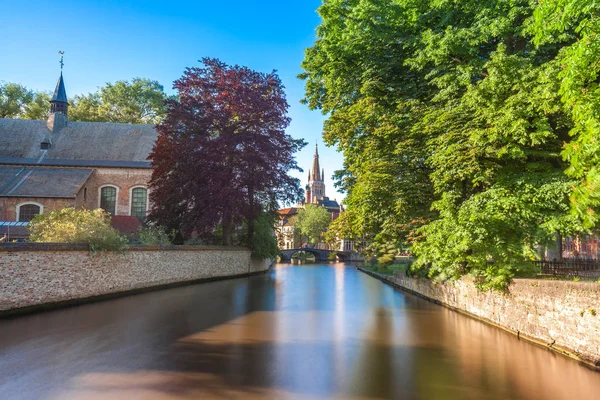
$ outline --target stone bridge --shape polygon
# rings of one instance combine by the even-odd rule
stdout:
[[[291,249],[281,250],[281,262],[290,262],[293,255],[299,252],[303,251],[314,255],[315,261],[320,262],[328,261],[328,257],[331,253],[335,253],[339,261],[362,260],[360,254],[355,252],[340,251],[336,251],[313,248],[299,248],[295,249]]]

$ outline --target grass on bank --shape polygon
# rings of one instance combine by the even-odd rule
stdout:
[[[375,261],[366,263],[364,264],[363,268],[370,271],[386,275],[394,276],[400,272],[406,273],[413,261],[413,259],[406,257],[407,258],[396,258],[392,264],[381,264]]]
[[[406,274],[414,260],[414,259],[407,257],[400,258],[396,258],[392,264],[382,264],[375,260],[366,263],[361,267],[366,270],[385,275],[391,276],[395,276],[400,272]],[[544,280],[569,281],[576,282],[600,283],[600,277],[596,278],[588,277],[557,276],[543,275],[538,272],[540,271],[532,271],[531,273],[516,277],[514,278],[522,278]]]

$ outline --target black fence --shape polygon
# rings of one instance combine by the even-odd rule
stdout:
[[[600,278],[600,262],[597,260],[573,259],[562,259],[564,260],[542,261],[534,261],[535,265],[540,268],[541,274],[559,277],[567,277],[572,278],[576,277],[584,279],[596,279]]]

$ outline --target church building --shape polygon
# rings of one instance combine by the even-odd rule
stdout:
[[[338,218],[343,208],[336,200],[332,200],[326,196],[325,177],[324,169],[320,167],[318,148],[315,144],[315,151],[313,160],[312,169],[308,171],[308,182],[305,188],[305,198],[302,204],[292,207],[279,210],[279,225],[276,230],[280,248],[285,249],[299,248],[303,244],[298,241],[297,235],[294,235],[294,228],[297,212],[307,204],[312,204],[327,209],[331,215],[332,221]],[[342,240],[340,249],[335,250],[347,251],[351,251],[346,241]],[[329,249],[329,245],[322,243],[318,243],[317,248]]]
[[[324,181],[325,177],[324,169],[320,168],[318,149],[317,145],[315,145],[315,152],[313,160],[312,171],[308,170],[308,182],[305,188],[306,197],[305,198],[305,204],[314,204],[326,208],[332,215],[332,220],[336,219],[339,215],[341,209],[339,203],[335,200],[331,200],[326,196],[325,185]]]
[[[9,232],[14,239],[28,235],[25,226],[35,215],[68,207],[82,207],[88,209],[102,208],[113,216],[113,225],[122,231],[135,230],[146,217],[149,209],[148,185],[152,171],[148,157],[158,136],[153,124],[142,124],[83,122],[68,121],[69,106],[62,71],[49,105],[50,115],[47,121],[0,118],[0,237]]]

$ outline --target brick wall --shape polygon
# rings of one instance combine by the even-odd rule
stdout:
[[[138,290],[159,286],[209,279],[220,278],[266,271],[271,263],[252,260],[248,249],[227,247],[175,246],[164,248],[153,246],[135,246],[123,254],[108,252],[92,255],[80,246],[65,245],[21,244],[21,245],[0,245],[0,314],[8,314],[7,310],[16,310]]]
[[[130,215],[130,190],[135,187],[148,187],[148,183],[151,177],[152,169],[118,168],[98,168],[97,167],[77,196],[82,198],[85,191],[85,196],[84,207],[88,209],[94,209],[99,207],[99,198],[100,188],[105,185],[110,185],[118,188],[116,215]]]
[[[16,221],[16,206],[21,203],[26,202],[34,202],[42,205],[44,213],[68,207],[83,207],[87,209],[95,209],[99,207],[99,195],[101,186],[110,185],[116,187],[118,192],[116,215],[130,215],[131,199],[131,189],[135,187],[143,187],[147,188],[152,173],[152,169],[128,168],[96,168],[73,199],[22,197],[6,197],[0,198],[0,221]]]
[[[450,307],[495,324],[522,337],[550,347],[555,350],[600,368],[600,283],[595,283],[525,279],[514,280],[507,293],[495,291],[479,291],[469,278],[436,284],[429,280],[406,277],[404,273],[400,273],[395,277],[376,275],[400,287]]]
[[[27,197],[5,197],[0,199],[0,221],[16,221],[16,209],[18,204],[29,202],[37,203],[42,205],[44,213],[68,207],[72,207],[76,206],[76,199],[47,198]]]

